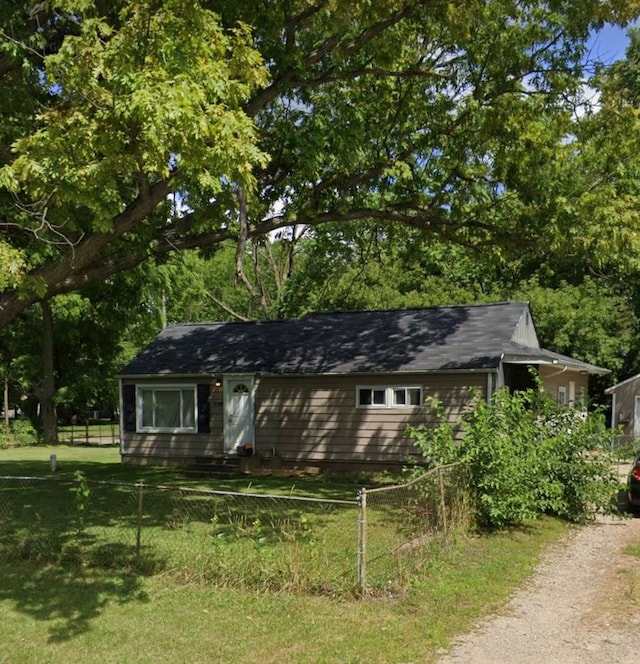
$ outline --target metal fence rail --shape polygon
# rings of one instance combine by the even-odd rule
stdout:
[[[266,589],[344,594],[377,589],[400,583],[429,548],[436,532],[445,532],[459,522],[459,505],[463,491],[455,485],[460,478],[459,470],[446,466],[406,484],[362,491],[343,500],[301,496],[233,492],[88,480],[78,475],[76,479],[0,476],[0,555],[33,558],[46,562],[91,565],[110,568],[127,568],[148,573],[166,571],[187,579]]]
[[[360,588],[391,588],[406,585],[410,578],[429,558],[429,552],[442,543],[444,536],[453,531],[470,526],[470,488],[467,468],[463,465],[457,463],[436,468],[404,484],[361,490],[360,500],[367,506],[363,513],[366,519],[364,552],[359,557],[367,559],[359,567],[358,577]]]
[[[58,435],[59,441],[70,444],[93,445],[115,445],[119,444],[120,435],[118,422],[105,419],[86,419],[81,422],[68,424],[59,426]]]

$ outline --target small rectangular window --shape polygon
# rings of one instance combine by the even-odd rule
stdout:
[[[398,406],[417,406],[421,404],[421,388],[417,387],[393,387],[393,405]]]
[[[394,400],[393,401],[394,405],[407,405],[407,390],[404,388],[394,388],[393,392],[394,396]]]
[[[420,387],[391,386],[385,387],[357,387],[357,406],[362,407],[399,408],[417,406],[422,405],[422,391]]]
[[[558,388],[558,403],[561,405],[567,405],[568,401],[567,396],[567,389],[565,386],[561,386],[559,387]]]
[[[384,389],[374,388],[359,388],[358,393],[359,396],[358,401],[358,406],[382,406],[386,405],[386,395]]]

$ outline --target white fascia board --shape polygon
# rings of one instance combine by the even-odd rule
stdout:
[[[511,364],[533,364],[551,366],[559,368],[559,369],[564,367],[568,370],[580,372],[584,372],[594,375],[604,375],[611,372],[606,369],[578,361],[573,362],[568,359],[555,359],[533,354],[528,356],[520,355],[504,356],[503,362]]]

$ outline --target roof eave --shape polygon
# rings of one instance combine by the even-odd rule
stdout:
[[[575,371],[592,375],[605,375],[611,372],[610,370],[586,363],[569,359],[563,359],[548,357],[534,353],[529,354],[505,354],[503,357],[503,362],[511,364],[533,364],[557,367],[559,369]]]

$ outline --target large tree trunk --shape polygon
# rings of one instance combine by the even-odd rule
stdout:
[[[41,388],[38,395],[40,402],[40,412],[43,436],[43,443],[48,444],[58,444],[57,416],[55,402],[54,350],[53,316],[50,301],[45,299],[41,304],[43,317],[42,336],[42,346],[43,376]]]

